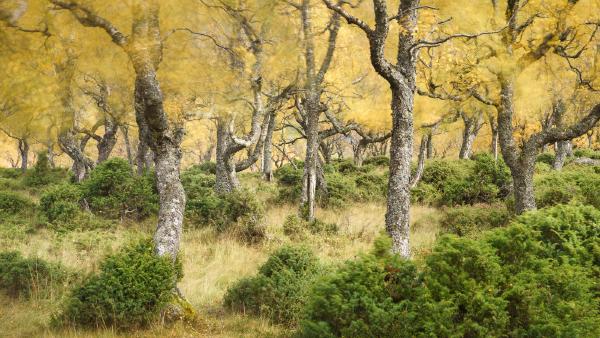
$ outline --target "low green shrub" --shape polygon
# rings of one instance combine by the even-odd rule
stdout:
[[[37,155],[37,161],[33,168],[26,173],[23,178],[23,184],[28,187],[38,187],[65,182],[68,178],[68,173],[65,169],[59,168],[51,168],[49,160],[46,152],[42,152]]]
[[[140,176],[135,175],[130,165],[126,160],[119,158],[111,158],[97,166],[90,174],[89,178],[82,183],[83,198],[87,201],[92,212],[107,218],[131,217],[139,219],[146,217],[154,213],[158,210],[158,198],[153,177],[151,173]]]
[[[89,276],[78,286],[73,289],[64,306],[63,311],[55,317],[55,324],[72,325],[87,327],[115,327],[121,329],[133,329],[147,326],[157,320],[160,314],[173,299],[176,283],[182,276],[181,266],[179,262],[175,266],[169,257],[160,257],[155,254],[152,240],[143,240],[124,247],[118,252],[105,258],[101,264],[99,273]]]
[[[357,167],[351,162],[347,160],[337,160],[324,169],[327,191],[318,189],[317,194],[317,201],[321,207],[328,208],[338,208],[346,206],[349,202],[381,200],[385,198],[387,191],[387,179],[385,175],[374,172],[374,166],[369,166]],[[302,181],[303,171],[302,167],[295,168],[289,164],[283,166],[274,173],[278,181],[278,191],[277,202],[297,203],[300,198],[302,187]]]
[[[295,214],[290,214],[285,220],[283,226],[283,231],[285,235],[292,237],[298,237],[302,238],[306,231],[309,231],[313,234],[336,234],[338,231],[338,225],[334,223],[329,223],[316,219],[312,221],[306,221],[302,219]]]
[[[372,172],[368,172],[356,176],[355,181],[356,186],[360,195],[361,200],[380,200],[387,195],[387,188],[388,182],[387,177]]]
[[[554,171],[534,177],[535,193],[535,197],[538,207],[545,207],[560,204],[574,203],[589,204],[599,207],[598,194],[594,193],[600,185],[600,174],[596,173],[592,167],[573,166],[569,166],[558,172]]]
[[[208,161],[210,162],[206,162],[196,165],[195,165],[191,168],[194,168],[205,173],[215,175],[216,173],[216,163],[214,162]]]
[[[493,230],[476,239],[446,235],[439,240],[420,269],[411,261],[404,261],[389,255],[389,241],[378,241],[375,255],[370,255],[348,262],[336,271],[321,278],[316,284],[308,299],[299,333],[300,337],[374,337],[453,336],[470,337],[493,336],[524,337],[588,337],[600,335],[600,293],[597,283],[598,277],[600,237],[600,211],[590,206],[576,206],[568,205],[534,211],[518,217],[510,226]]]
[[[335,207],[339,208],[344,207],[347,201],[361,201],[361,195],[352,176],[341,173],[335,172],[334,173],[326,174],[327,188],[327,194],[320,192],[317,195],[317,200],[320,205],[324,207]]]
[[[411,189],[411,203],[417,203],[429,205],[435,204],[439,201],[440,197],[440,192],[431,184],[425,183],[420,181],[415,187]]]
[[[13,215],[19,213],[23,213],[32,210],[35,206],[34,202],[30,199],[20,194],[12,192],[6,191],[0,191],[0,214]]]
[[[510,219],[510,214],[505,206],[498,204],[494,205],[478,204],[470,206],[461,206],[444,209],[443,216],[440,223],[443,232],[450,233],[460,236],[466,236],[480,234],[482,231],[507,225]]]
[[[49,222],[68,222],[72,220],[81,212],[81,207],[80,205],[83,194],[80,186],[68,183],[63,183],[63,184],[49,187],[41,196],[40,201],[40,210]]]
[[[226,194],[217,194],[214,190],[215,176],[196,170],[188,170],[182,174],[182,180],[187,197],[186,214],[193,224],[200,226],[214,226],[218,232],[232,232],[245,242],[254,243],[261,241],[266,236],[262,224],[264,216],[264,209],[254,194],[242,189]]]
[[[4,178],[0,177],[0,190],[7,190],[12,191],[21,190],[23,187],[20,180],[14,179]]]
[[[381,155],[380,156],[376,156],[368,158],[363,161],[363,165],[370,165],[380,167],[388,167],[389,165],[389,157]]]
[[[548,165],[552,166],[555,160],[555,155],[552,153],[546,152],[538,155],[536,159],[536,162],[540,163],[544,163]]]
[[[595,159],[600,159],[600,151],[595,150],[588,148],[580,148],[575,150],[573,154],[574,154],[575,157],[581,157]]]
[[[10,297],[22,297],[29,298],[35,295],[43,297],[49,296],[55,290],[62,287],[68,276],[66,269],[61,265],[48,262],[38,258],[24,258],[19,251],[10,251],[6,252],[0,252],[0,286]]]
[[[16,168],[0,168],[0,176],[1,178],[12,179],[18,179],[22,174],[21,170]]]
[[[267,317],[273,322],[291,326],[295,325],[299,321],[310,287],[322,271],[320,264],[312,252],[303,247],[284,246],[273,253],[265,263],[260,267],[257,275],[240,279],[227,290],[224,299],[224,305],[232,311],[249,313]]]
[[[333,169],[337,172],[344,174],[353,174],[362,171],[362,168],[357,167],[353,162],[352,160],[344,159],[340,160],[336,160],[332,162],[333,166]]]

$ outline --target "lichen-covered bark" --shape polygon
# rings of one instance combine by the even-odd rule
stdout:
[[[410,164],[412,156],[413,136],[413,113],[414,97],[416,89],[416,61],[418,57],[418,49],[414,48],[417,41],[417,23],[419,0],[401,0],[395,16],[388,13],[386,0],[373,0],[373,10],[375,18],[375,25],[372,29],[367,23],[351,15],[341,7],[341,3],[335,4],[329,0],[323,0],[328,8],[341,15],[348,22],[358,27],[364,31],[369,41],[370,60],[375,71],[390,84],[392,95],[391,107],[392,117],[392,126],[390,152],[390,172],[388,186],[386,221],[386,229],[392,239],[392,251],[406,258],[410,258],[410,229],[409,220],[410,198]],[[395,63],[388,61],[385,56],[386,42],[390,28],[389,24],[393,19],[400,25],[397,52]]]
[[[97,145],[98,155],[97,164],[101,163],[107,160],[112,152],[117,142],[118,125],[114,119],[110,116],[106,116],[104,123],[104,134],[99,138]]]
[[[133,154],[132,150],[131,143],[129,136],[129,129],[127,125],[120,125],[120,129],[123,135],[124,143],[128,162],[132,167],[134,164]]]
[[[269,182],[273,180],[273,173],[272,166],[273,158],[272,151],[273,135],[275,127],[276,118],[276,114],[273,112],[269,118],[269,123],[267,127],[262,156],[262,175],[263,179]]]
[[[570,145],[570,141],[558,141],[556,144],[555,158],[553,164],[553,169],[557,171],[561,171],[564,165],[566,159],[569,152]]]
[[[18,139],[18,148],[21,164],[21,170],[24,174],[27,170],[28,166],[29,154],[30,146],[27,140],[28,139],[23,138],[22,139]]]
[[[87,178],[90,172],[94,167],[94,163],[84,152],[85,147],[90,136],[86,136],[78,143],[72,130],[68,130],[59,135],[58,139],[61,150],[73,160],[72,170],[75,182],[80,182]]]
[[[464,124],[461,146],[459,154],[459,159],[468,159],[471,157],[473,144],[476,137],[479,131],[483,125],[482,114],[481,112],[476,113],[474,116],[470,116],[463,112],[461,112],[461,116]]]
[[[424,170],[426,155],[427,157],[427,151],[428,135],[423,135],[421,139],[420,146],[418,154],[417,162],[417,166],[415,171],[411,178],[410,187],[413,188],[418,184],[422,176]]]
[[[432,132],[428,132],[426,136],[426,158],[428,159],[432,159],[434,155],[433,137],[433,133]]]
[[[300,214],[304,219],[311,221],[315,219],[316,196],[317,184],[319,183],[318,170],[320,136],[319,131],[319,118],[324,110],[321,106],[322,85],[325,75],[329,69],[335,51],[340,24],[339,16],[336,12],[332,15],[328,29],[329,34],[327,48],[325,55],[318,70],[315,54],[315,48],[312,13],[313,6],[310,0],[303,0],[299,7],[301,18],[301,26],[303,34],[305,67],[305,94],[298,107],[303,111],[304,119],[303,127],[306,140],[306,147],[300,208]]]
[[[229,134],[228,127],[223,118],[220,118],[217,123],[217,135],[216,158],[216,172],[215,191],[221,194],[230,193],[239,187],[239,182],[237,178],[235,167],[233,163],[233,159],[231,155]]]

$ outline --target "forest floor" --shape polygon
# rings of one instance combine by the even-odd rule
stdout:
[[[222,305],[222,299],[228,287],[241,277],[255,274],[259,265],[263,263],[272,251],[287,243],[301,244],[310,248],[325,262],[342,262],[370,250],[373,242],[384,229],[385,203],[363,203],[348,206],[341,210],[318,210],[318,217],[323,221],[336,223],[340,228],[336,235],[317,235],[307,234],[300,239],[291,239],[283,233],[282,226],[286,217],[298,211],[294,205],[266,205],[266,238],[262,243],[254,245],[244,244],[230,236],[218,234],[211,228],[185,230],[182,245],[184,276],[179,285],[185,296],[198,311],[198,321],[193,324],[178,323],[170,327],[158,326],[143,331],[121,332],[110,330],[84,331],[72,328],[58,331],[50,326],[51,317],[59,308],[63,298],[59,295],[43,299],[17,300],[0,294],[0,337],[275,337],[286,336],[290,333],[283,327],[270,324],[267,320],[226,311]],[[32,233],[19,233],[2,245],[4,250],[19,250],[26,256],[35,256],[60,263],[83,272],[94,271],[103,257],[131,239],[153,232],[155,220],[149,219],[141,223],[121,223],[115,229],[70,232],[62,234],[41,228]],[[413,251],[417,259],[431,248],[438,233],[440,213],[437,209],[423,206],[414,206],[411,211]]]

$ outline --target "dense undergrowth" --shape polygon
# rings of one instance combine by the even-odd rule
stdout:
[[[274,224],[270,212],[298,202],[301,186],[302,162],[289,163],[275,171],[276,183],[264,183],[256,174],[241,174],[242,189],[230,194],[214,193],[215,169],[213,162],[187,168],[181,175],[187,197],[185,230],[211,235],[202,241],[232,240],[265,256],[255,273],[226,282],[218,299],[227,314],[263,318],[303,337],[351,336],[406,337],[410,336],[595,336],[599,333],[600,221],[600,170],[596,167],[568,163],[560,173],[551,169],[547,154],[540,155],[535,174],[536,200],[540,210],[516,217],[512,212],[510,172],[504,163],[487,154],[478,154],[470,160],[427,160],[421,181],[413,190],[413,203],[429,206],[439,213],[439,238],[433,246],[419,252],[416,260],[408,262],[390,256],[385,235],[376,241],[373,250],[346,262],[324,259],[313,242],[332,246],[367,241],[373,247],[373,237],[349,232],[348,225],[319,219],[309,223],[298,217],[294,207]],[[50,260],[12,250],[0,251],[0,289],[12,299],[39,299],[54,303],[53,322],[57,327],[114,328],[129,330],[145,329],[162,320],[174,298],[175,283],[182,278],[181,265],[175,266],[154,255],[150,240],[128,240],[111,246],[108,240],[100,247],[98,236],[113,238],[120,232],[131,232],[134,239],[139,237],[137,224],[152,223],[159,204],[152,172],[139,177],[124,159],[111,159],[97,166],[81,184],[73,183],[64,169],[52,169],[42,155],[37,165],[24,174],[12,169],[0,169],[0,240],[26,246],[29,238],[39,233],[57,241],[72,241],[84,260],[87,253],[96,252],[93,265],[84,271]],[[324,166],[326,188],[318,191],[319,206],[333,214],[345,214],[348,207],[360,208],[362,204],[384,204],[387,190],[387,157],[368,158],[360,168],[343,159]],[[597,154],[580,150],[574,155],[592,158]],[[140,231],[148,234],[151,226]],[[204,254],[217,255],[212,249]]]

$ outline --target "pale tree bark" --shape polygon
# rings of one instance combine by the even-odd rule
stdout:
[[[600,119],[600,105],[596,105],[587,116],[583,117],[579,122],[568,127],[553,127],[530,136],[519,150],[513,137],[512,118],[514,111],[513,96],[514,98],[513,84],[509,82],[503,82],[502,92],[498,115],[499,137],[503,157],[510,169],[513,179],[515,203],[515,211],[520,214],[526,211],[536,209],[536,205],[534,196],[533,175],[535,167],[535,159],[543,144],[550,144],[561,141],[566,141],[581,136],[595,125]]]
[[[170,257],[175,262],[179,249],[185,204],[185,195],[179,174],[181,155],[180,143],[183,136],[182,128],[171,125],[163,106],[163,95],[156,73],[162,58],[162,43],[159,20],[159,4],[157,0],[135,1],[132,8],[133,18],[131,35],[127,36],[120,32],[111,22],[96,14],[93,10],[75,2],[58,0],[49,0],[56,6],[69,10],[83,26],[101,28],[109,35],[114,43],[124,49],[133,65],[136,77],[135,82],[134,101],[136,116],[140,130],[140,143],[144,142],[151,148],[154,154],[159,202],[158,222],[154,238],[155,250],[158,255]]]
[[[553,164],[553,169],[557,171],[561,171],[564,165],[566,159],[569,152],[570,145],[570,141],[566,140],[568,141],[559,141],[556,143],[555,158]]]
[[[17,149],[19,161],[18,159],[17,162],[20,163],[20,169],[23,174],[27,171],[28,165],[30,147],[29,140],[29,132],[22,133],[18,134],[10,132],[9,130],[4,128],[0,128],[0,130],[10,138],[14,139],[17,143]]]
[[[587,143],[587,147],[590,149],[594,148],[593,147],[594,134],[594,130],[592,129],[586,133]]]
[[[431,123],[427,123],[420,126],[420,129],[424,131],[425,140],[426,144],[426,158],[429,159],[434,158],[433,136],[440,133],[438,130],[443,124],[454,123],[458,118],[460,114],[448,113],[443,115],[438,119]],[[450,100],[455,101],[459,100],[458,98],[449,96],[442,96],[431,92],[427,92],[417,89],[417,91],[420,95],[443,100]]]
[[[122,124],[118,127],[120,127],[121,132],[123,135],[123,137],[126,153],[127,158],[129,165],[133,167],[134,163],[133,153],[131,143],[129,136],[129,126],[125,124]]]
[[[433,134],[431,131],[426,134],[426,158],[428,159],[432,159],[434,156],[433,135]]]
[[[112,152],[116,144],[117,140],[118,124],[114,121],[112,117],[108,117],[105,119],[104,128],[104,133],[98,141],[97,145],[98,155],[97,164],[101,163],[107,160]]]
[[[516,74],[518,74],[553,50],[560,54],[561,51],[558,44],[564,34],[571,29],[565,25],[564,16],[562,14],[555,31],[547,34],[541,42],[516,60],[514,73],[507,74],[503,73],[498,74],[498,81],[500,88],[500,98],[497,102],[474,93],[473,97],[485,104],[495,106],[498,112],[497,120],[499,143],[503,157],[511,172],[513,180],[515,203],[515,213],[520,214],[530,210],[536,209],[534,194],[533,177],[536,156],[539,150],[545,145],[572,139],[584,134],[594,126],[600,118],[600,104],[593,107],[587,115],[571,126],[561,128],[557,127],[546,128],[522,141],[522,145],[518,147],[514,135],[513,119],[514,113],[514,95]],[[507,4],[505,15],[507,25],[503,33],[504,52],[512,57],[514,48],[519,44],[520,37],[530,23],[518,23],[518,13],[521,7],[520,1],[512,1]],[[563,14],[567,13],[577,1],[573,0],[568,0]],[[554,115],[557,110],[552,110]]]
[[[48,162],[51,168],[55,168],[56,166],[55,159],[55,155],[57,155],[54,151],[54,143],[51,141],[47,141],[46,145],[47,149],[47,152]]]
[[[336,13],[332,14],[327,30],[329,34],[327,48],[323,59],[318,69],[315,55],[314,26],[312,15],[313,6],[310,0],[302,0],[299,5],[292,5],[300,11],[301,26],[303,34],[305,67],[305,93],[303,99],[297,101],[297,105],[304,120],[304,134],[306,138],[306,151],[302,184],[300,216],[309,221],[315,220],[316,197],[318,178],[319,145],[321,140],[319,134],[319,120],[321,115],[326,109],[321,104],[322,87],[325,76],[330,67],[335,50],[340,26],[340,16]]]
[[[233,52],[229,52],[231,70],[238,73],[241,79],[248,78],[251,89],[252,101],[251,123],[250,130],[241,137],[237,136],[234,129],[235,115],[217,117],[216,176],[215,191],[219,193],[229,193],[239,188],[240,184],[237,178],[237,173],[250,167],[258,161],[263,150],[269,129],[270,121],[275,119],[275,113],[290,96],[293,89],[292,85],[282,88],[272,88],[266,103],[263,96],[264,63],[265,27],[258,27],[251,18],[247,17],[245,11],[237,9],[221,3],[220,9],[232,19],[235,25],[239,26],[238,35],[229,42],[234,47],[242,47],[251,52],[254,58],[249,75],[245,70],[244,60]],[[247,157],[236,163],[235,155],[245,149],[249,151]]]
[[[273,135],[276,123],[276,115],[274,111],[269,118],[269,125],[268,123],[264,144],[262,158],[262,175],[263,179],[269,182],[273,181],[273,171],[272,167],[273,163],[273,156],[272,152],[273,142]]]
[[[486,115],[488,120],[489,127],[490,125],[491,136],[490,151],[496,161],[498,158],[498,128],[497,121],[496,117],[492,114],[486,111]]]
[[[84,75],[87,82],[92,84],[91,88],[86,87],[81,89],[85,94],[94,100],[96,104],[103,114],[102,121],[100,121],[104,127],[104,134],[101,136],[97,135],[94,130],[90,131],[83,130],[83,132],[88,133],[97,143],[97,149],[98,153],[97,164],[100,164],[108,159],[117,142],[117,135],[119,126],[118,122],[114,116],[113,110],[109,102],[110,90],[109,85],[102,79],[98,79],[90,75]]]
[[[30,146],[28,140],[25,138],[18,140],[18,148],[21,161],[21,172],[24,173],[27,171],[28,167]]]
[[[386,219],[386,229],[392,239],[392,251],[406,258],[410,258],[410,225],[409,221],[410,199],[410,182],[411,178],[410,165],[412,156],[413,136],[413,113],[414,97],[416,89],[416,61],[418,53],[416,31],[419,0],[401,0],[396,17],[388,14],[387,2],[383,0],[373,0],[373,9],[375,16],[375,29],[371,28],[363,21],[346,12],[341,6],[328,0],[324,0],[326,5],[346,19],[349,23],[357,26],[364,31],[369,41],[371,63],[376,72],[388,82],[392,93],[391,107],[393,124],[391,135],[390,158],[390,167]],[[389,31],[390,16],[400,24],[396,63],[392,64],[385,57],[384,52]]]
[[[464,127],[462,137],[461,147],[459,153],[459,159],[469,159],[472,154],[472,149],[474,141],[481,128],[483,125],[483,112],[478,112],[471,116],[461,110],[460,115],[463,121]]]
[[[417,162],[417,167],[414,174],[412,176],[410,182],[410,187],[415,188],[421,179],[424,169],[425,164],[425,160],[427,156],[427,144],[428,134],[424,134],[421,139]]]
[[[555,158],[553,164],[553,169],[557,171],[561,171],[564,165],[564,163],[568,155],[570,146],[570,140],[562,140],[555,143]],[[551,122],[555,127],[560,128],[564,128],[564,116],[566,109],[565,104],[560,100],[553,104],[552,118]]]
[[[62,151],[70,157],[73,162],[72,167],[72,173],[73,173],[75,182],[80,182],[87,178],[94,167],[94,161],[85,154],[85,148],[90,138],[88,135],[84,135],[81,140],[78,141],[73,130],[68,130],[61,133],[58,138],[58,143]]]
[[[355,131],[355,135],[352,135],[351,141],[353,150],[354,164],[359,167],[362,166],[367,148],[371,145],[386,142],[391,136],[390,132],[383,134],[378,134],[365,131],[359,126],[357,126],[352,129]]]

